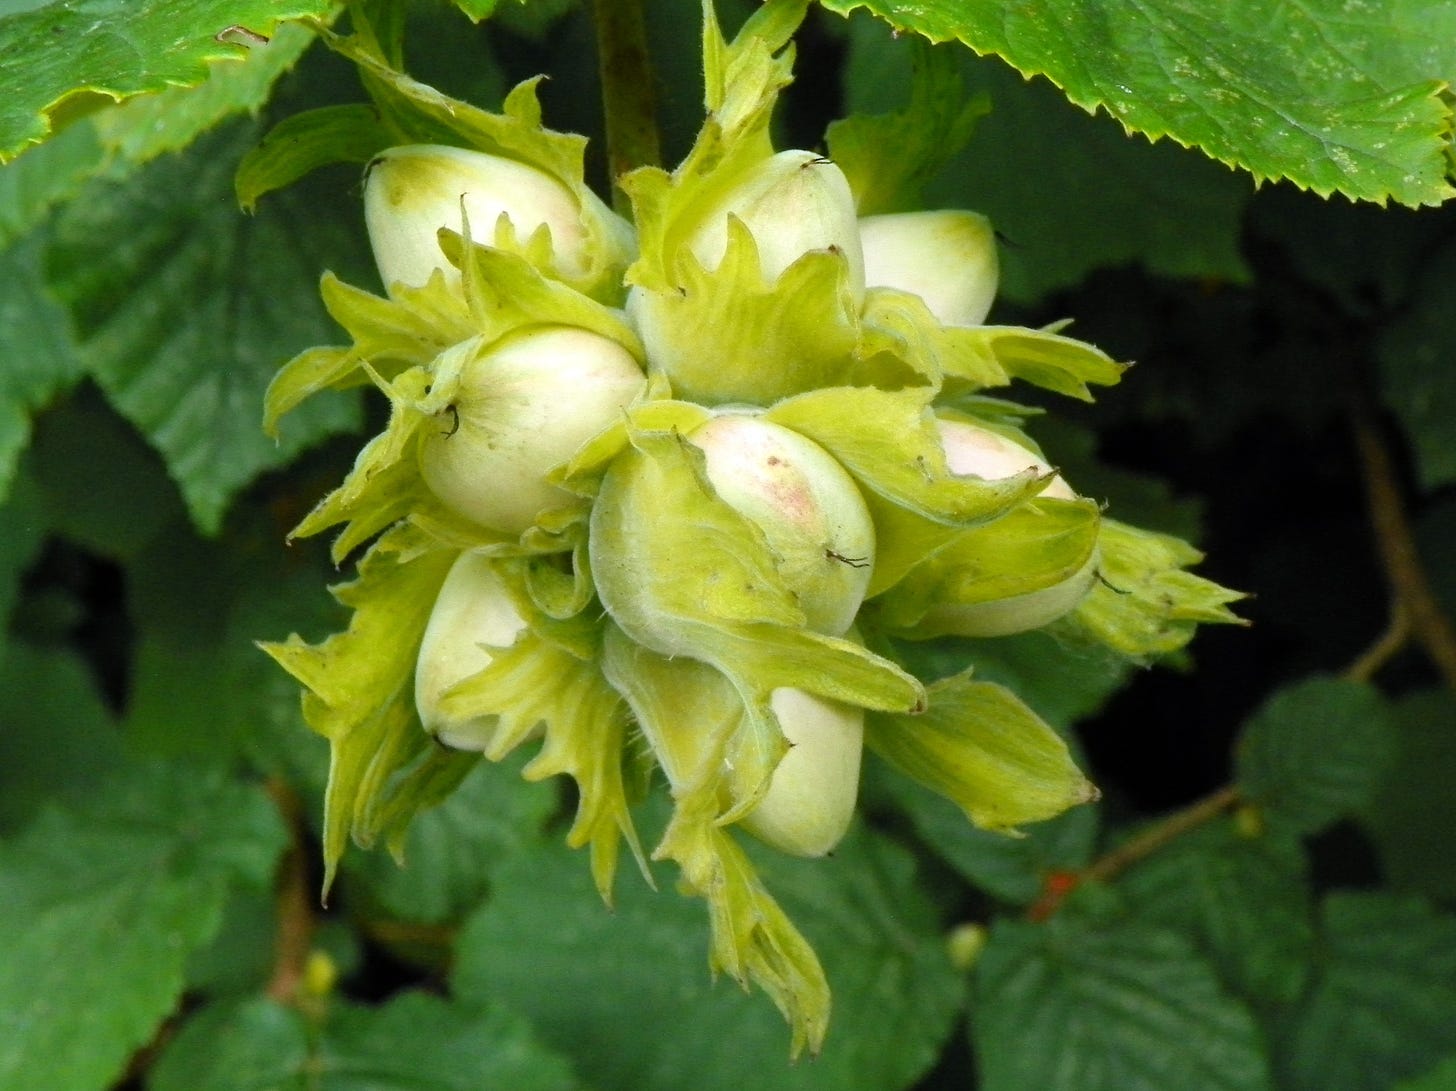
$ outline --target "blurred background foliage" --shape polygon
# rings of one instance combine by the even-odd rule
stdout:
[[[335,339],[315,290],[322,269],[373,287],[355,172],[328,168],[242,216],[232,198],[232,171],[269,124],[307,107],[361,97],[351,68],[304,38],[255,91],[223,90],[221,110],[182,90],[96,110],[0,169],[0,921],[0,1085],[36,1091],[536,1087],[644,1091],[702,1088],[1450,1091],[1456,1082],[1456,650],[1456,222],[1449,208],[1379,207],[1266,183],[1074,107],[1053,86],[953,44],[968,90],[992,103],[972,142],[930,186],[927,204],[985,211],[1003,236],[1003,293],[992,320],[1036,325],[1072,317],[1074,334],[1137,366],[1093,406],[1054,404],[1031,427],[1056,464],[1115,516],[1192,537],[1209,554],[1202,573],[1248,592],[1249,629],[1204,632],[1180,661],[1137,671],[1033,635],[913,648],[925,678],[975,665],[983,677],[1008,683],[1078,747],[1105,798],[1010,840],[970,828],[955,809],[880,765],[866,769],[864,820],[831,860],[806,863],[758,853],[764,875],[820,952],[836,997],[834,1024],[821,1057],[788,1066],[786,1029],[766,999],[707,981],[702,906],[622,874],[613,913],[594,894],[584,860],[559,845],[574,801],[487,764],[411,831],[403,869],[382,852],[353,851],[327,907],[319,907],[317,838],[328,746],[301,725],[295,686],[252,646],[295,630],[314,640],[339,624],[324,543],[284,544],[285,533],[346,470],[383,409],[350,393],[312,401],[274,446],[258,428],[262,390],[277,365],[303,346]],[[493,109],[513,83],[543,71],[547,123],[593,136],[591,170],[605,192],[592,21],[570,0],[509,4],[478,26],[443,2],[413,5],[407,59],[416,77]],[[797,83],[782,114],[780,146],[815,146],[832,118],[901,105],[913,46],[871,17],[814,11],[800,37]],[[697,5],[655,0],[648,7],[666,160],[677,161],[701,123]],[[720,4],[730,26],[748,7]]]

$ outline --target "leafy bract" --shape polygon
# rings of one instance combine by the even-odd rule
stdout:
[[[843,255],[813,250],[792,264],[771,286],[763,281],[754,237],[740,220],[729,220],[728,245],[720,266],[708,273],[689,253],[679,261],[674,286],[659,292],[640,286],[630,296],[629,309],[646,337],[652,366],[667,375],[677,396],[704,404],[739,403],[767,405],[787,396],[848,381],[854,367],[858,322],[848,284],[848,266]]]
[[[536,88],[539,78],[520,84],[507,95],[501,113],[492,113],[449,96],[398,71],[381,52],[379,44],[369,32],[342,37],[326,31],[322,34],[329,46],[356,64],[373,101],[388,144],[441,144],[465,147],[520,162],[546,173],[571,191],[577,200],[587,240],[583,272],[569,281],[584,293],[613,303],[621,301],[621,270],[632,257],[632,241],[628,227],[610,212],[585,183],[583,163],[586,141],[582,136],[544,129]],[[351,160],[373,139],[360,132],[361,115],[353,113],[330,115],[336,129],[316,126],[304,131],[310,142],[304,165],[324,162],[322,148],[332,148]],[[540,231],[537,247],[550,265],[549,232]],[[269,183],[286,181],[294,166],[268,179]],[[254,199],[264,190],[252,184],[244,194]],[[528,248],[533,240],[517,240]]]
[[[636,642],[664,656],[686,655],[710,664],[732,680],[751,714],[770,735],[776,730],[767,704],[773,688],[791,685],[830,699],[869,708],[908,711],[919,707],[923,694],[918,682],[889,662],[849,640],[809,631],[795,595],[787,586],[762,531],[718,497],[707,480],[701,451],[675,433],[641,432],[611,464],[591,514],[591,565],[598,592],[617,625]]]
[[[621,892],[614,914],[603,912],[577,862],[555,846],[514,860],[503,874],[498,893],[465,928],[452,985],[467,1000],[508,995],[551,1046],[568,1054],[602,1091],[674,1091],[689,1086],[707,1091],[736,1091],[747,1086],[769,1091],[847,1088],[882,1091],[911,1086],[931,1063],[960,1004],[962,987],[945,954],[939,927],[908,854],[885,838],[854,830],[829,860],[804,861],[766,852],[753,854],[760,869],[823,956],[836,994],[834,1023],[824,1050],[812,1063],[784,1064],[785,1029],[768,1005],[725,982],[707,988],[702,969],[701,908],[667,888],[656,893],[634,883]]]
[[[257,405],[280,356],[291,347],[324,339],[330,328],[314,297],[315,271],[325,257],[352,253],[357,244],[331,234],[339,225],[303,199],[277,203],[249,223],[231,209],[231,167],[250,131],[247,126],[225,129],[198,142],[185,153],[161,158],[119,183],[95,183],[60,216],[48,255],[48,278],[71,309],[80,335],[83,360],[112,403],[161,451],[200,529],[215,533],[231,498],[263,470],[282,464],[321,436],[357,425],[357,405],[351,401],[322,399],[298,415],[281,445],[269,441],[256,428]]]
[[[268,435],[277,437],[279,420],[312,395],[326,389],[347,389],[375,381],[375,375],[390,380],[409,367],[425,367],[446,349],[478,335],[463,300],[444,290],[443,281],[437,279],[420,288],[401,287],[398,300],[383,298],[348,284],[325,272],[320,284],[321,301],[331,317],[350,334],[353,343],[348,348],[317,346],[305,350],[281,367],[265,391],[263,426]]]
[[[351,834],[366,846],[382,831],[397,834],[412,812],[440,797],[431,793],[433,774],[462,779],[476,757],[437,750],[423,758],[432,745],[415,717],[412,684],[418,648],[437,594],[456,553],[433,547],[409,527],[400,527],[381,538],[361,562],[359,579],[334,591],[341,604],[355,608],[348,630],[313,646],[295,635],[282,644],[263,644],[262,649],[304,686],[303,713],[309,727],[330,741],[332,761],[327,793],[323,843],[328,887]],[[392,799],[410,804],[408,812],[386,829],[384,816]],[[391,783],[393,776],[421,759],[407,788]]]
[[[1238,782],[1245,795],[1266,813],[1271,824],[1299,833],[1312,833],[1363,806],[1371,797],[1391,764],[1395,742],[1386,703],[1379,693],[1367,684],[1341,679],[1314,677],[1281,690],[1260,708],[1246,726],[1238,746]]]
[[[639,237],[641,257],[626,273],[628,283],[661,293],[676,291],[681,262],[690,261],[688,239],[717,197],[727,192],[750,169],[773,154],[768,127],[779,92],[791,82],[794,52],[790,39],[807,9],[807,0],[775,0],[762,6],[746,21],[731,44],[723,38],[711,5],[704,5],[705,21],[703,41],[706,119],[689,153],[671,174],[654,167],[642,167],[619,180],[631,199]]]
[[[925,557],[876,600],[875,623],[906,638],[925,639],[959,631],[954,607],[987,605],[995,601],[1033,595],[1077,578],[1095,556],[1100,515],[1093,503],[1058,500],[1032,500],[989,524],[960,530],[935,552]]]
[[[1272,1086],[1261,1034],[1247,1008],[1222,990],[1211,966],[1176,932],[1133,922],[1075,920],[1065,911],[1043,925],[1012,921],[996,924],[976,968],[972,1034],[986,1091],[1159,1091],[1176,1086],[1212,1091],[1268,1091]]]
[[[977,827],[967,822],[964,812],[950,800],[881,764],[869,774],[883,784],[898,808],[902,809],[925,845],[973,885],[993,897],[1015,905],[1030,905],[1044,893],[1049,876],[1058,872],[1075,872],[1089,864],[1097,841],[1099,818],[1096,807],[1075,807],[1054,818],[1027,825],[1020,838]]]
[[[938,41],[959,39],[978,53],[996,53],[1027,76],[1046,75],[1076,104],[1091,112],[1102,107],[1131,131],[1201,149],[1214,159],[1249,170],[1257,179],[1286,179],[1324,195],[1337,191],[1356,199],[1429,206],[1448,198],[1446,149],[1451,115],[1439,92],[1453,70],[1451,9],[1437,0],[1412,0],[1393,17],[1387,6],[1352,9],[1336,0],[1292,6],[1263,3],[1241,4],[1227,10],[1173,0],[1150,4],[1124,0],[1063,0],[1050,14],[1039,8],[1008,8],[991,0],[826,0],[827,6],[844,13],[863,6],[898,28]]]
[[[340,1002],[331,1006],[322,1027],[313,1026],[301,1012],[262,998],[211,1007],[188,1022],[159,1059],[148,1083],[156,1091],[255,1091],[259,1088],[310,1088],[320,1091],[453,1091],[465,1087],[507,1087],[520,1091],[576,1091],[580,1086],[565,1060],[542,1046],[523,1019],[494,1004],[462,1005],[420,992],[405,992],[378,1008]]]
[[[948,49],[933,49],[917,39],[909,103],[903,110],[878,115],[856,115],[831,123],[825,135],[831,157],[847,175],[860,216],[919,209],[922,187],[963,147],[991,105],[983,95],[967,100],[955,55]]]
[[[319,167],[342,162],[364,165],[394,141],[373,106],[358,103],[319,107],[291,115],[280,122],[240,162],[234,181],[239,204],[250,213],[262,197],[295,181]]]
[[[178,1002],[187,955],[210,940],[218,927],[227,894],[234,885],[265,886],[285,842],[281,822],[261,788],[236,784],[183,766],[117,764],[104,784],[67,810],[49,810],[18,835],[0,845],[0,908],[7,923],[0,973],[0,1083],[43,1091],[105,1086],[118,1077],[125,1062]]]
[[[954,802],[975,825],[998,832],[1014,832],[1018,825],[1050,818],[1075,805],[1098,799],[1098,791],[1075,766],[1065,742],[1011,691],[994,683],[973,680],[967,672],[927,686],[927,710],[915,716],[873,714],[866,719],[866,745],[904,774]]]
[[[509,546],[516,537],[480,527],[453,510],[427,487],[419,468],[419,447],[429,433],[450,434],[460,426],[457,402],[476,395],[464,391],[467,369],[488,363],[490,355],[508,334],[533,327],[568,326],[613,340],[637,360],[643,355],[639,341],[618,312],[540,274],[522,257],[494,248],[472,246],[459,255],[466,276],[463,303],[447,290],[438,274],[421,289],[400,289],[399,301],[383,299],[326,278],[324,295],[333,313],[355,338],[351,348],[311,348],[289,362],[270,385],[265,402],[265,427],[274,428],[279,417],[321,389],[348,387],[368,378],[388,396],[392,409],[387,429],[364,446],[344,483],[322,500],[294,531],[295,536],[309,536],[342,522],[348,525],[332,546],[336,562],[387,526],[407,516],[430,524],[442,538],[470,547],[481,545]],[[509,481],[480,481],[481,489],[511,489]],[[462,241],[446,232],[447,252],[455,251]],[[544,548],[567,548],[550,542]]]
[[[726,972],[746,988],[750,981],[761,986],[788,1019],[792,1034],[792,1052],[820,1050],[829,1022],[830,990],[814,951],[765,888],[735,838],[720,826],[719,776],[727,755],[729,738],[744,717],[742,705],[727,680],[705,664],[655,655],[612,630],[608,634],[604,667],[613,685],[624,695],[637,721],[669,777],[673,790],[674,812],[654,856],[674,860],[682,870],[684,889],[708,901],[711,930],[710,964],[715,972]],[[762,758],[758,776],[764,783],[786,746],[779,732],[772,757]]]
[[[571,650],[528,630],[509,648],[494,652],[489,666],[447,690],[440,704],[444,716],[466,719],[493,715],[499,722],[485,756],[498,761],[540,731],[541,749],[522,771],[526,779],[537,780],[560,774],[571,776],[577,784],[578,810],[566,842],[573,847],[590,846],[591,868],[599,894],[610,904],[621,839],[625,839],[646,876],[647,868],[628,809],[627,787],[623,772],[628,723],[627,710],[620,696],[607,682],[595,660],[595,634],[588,635],[586,649]]]
[[[1029,472],[994,481],[955,475],[949,469],[930,405],[934,390],[928,387],[913,387],[898,391],[842,386],[811,391],[777,403],[763,418],[803,434],[832,453],[861,485],[879,525],[882,508],[898,507],[930,521],[952,526],[971,525],[996,518],[1044,487],[1034,473]],[[898,549],[893,535],[879,534],[883,548]]]
[[[1202,559],[1203,554],[1179,538],[1144,530],[1104,518],[1099,535],[1099,582],[1070,616],[1054,624],[1073,639],[1092,639],[1126,656],[1140,658],[1169,654],[1184,647],[1196,633],[1198,624],[1241,623],[1227,606],[1245,596],[1185,570]]]
[[[282,20],[328,17],[334,6],[326,0],[243,0],[141,0],[121,8],[107,0],[80,0],[76,3],[52,4],[0,20],[0,160],[11,158],[27,146],[44,140],[54,129],[111,101],[206,81],[214,65],[235,63],[248,55],[246,43],[272,35]]]

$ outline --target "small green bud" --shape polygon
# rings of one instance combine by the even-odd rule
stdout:
[[[844,174],[834,163],[810,151],[792,150],[780,152],[757,165],[704,212],[690,236],[689,247],[701,266],[712,272],[724,259],[728,243],[728,216],[735,216],[746,225],[757,246],[763,280],[772,284],[792,264],[809,251],[829,250],[841,253],[849,264],[851,289],[858,300],[863,294],[865,281],[864,262],[853,198]]]
[[[794,687],[775,688],[769,702],[790,747],[773,771],[768,790],[755,808],[742,821],[743,827],[766,843],[792,855],[814,857],[826,855],[840,842],[852,819],[857,799],[864,731],[864,709],[812,695]]]
[[[848,631],[864,597],[873,567],[875,547],[873,522],[860,492],[848,473],[824,448],[788,428],[742,413],[723,413],[693,430],[686,438],[705,455],[707,477],[720,498],[763,531],[787,586],[796,594],[810,629],[836,637]]]
[[[570,457],[585,441],[613,422],[643,389],[646,380],[635,358],[614,340],[580,328],[561,326],[532,327],[493,345],[465,365],[455,401],[438,415],[437,426],[426,431],[419,448],[421,473],[430,489],[457,513],[485,527],[516,535],[526,531],[544,511],[566,506],[574,495],[545,481],[547,472]]]
[[[918,295],[941,324],[964,326],[981,325],[990,309],[998,287],[999,267],[995,234],[986,217],[969,211],[945,210],[869,216],[858,221],[865,262],[865,279],[867,286],[892,288]]]
[[[509,647],[526,624],[515,607],[505,586],[486,557],[466,552],[453,564],[439,592],[423,636],[415,673],[415,703],[424,729],[447,745],[464,750],[487,750],[494,736],[497,716],[481,716],[455,723],[441,713],[441,697],[451,687],[486,668],[493,658],[489,649]]]
[[[463,148],[438,145],[408,145],[387,149],[367,167],[364,196],[366,222],[376,261],[387,290],[400,283],[414,287],[422,286],[436,268],[442,271],[452,288],[460,284],[460,272],[447,261],[438,244],[438,230],[447,228],[464,234],[467,224],[473,241],[492,244],[500,217],[507,217],[520,244],[543,226],[549,230],[556,271],[569,280],[585,275],[589,267],[590,220],[598,221],[626,252],[631,228],[584,188],[582,201],[561,181],[538,169],[513,160]]]

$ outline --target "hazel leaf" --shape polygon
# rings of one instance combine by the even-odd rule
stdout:
[[[997,54],[1027,77],[1044,75],[1089,114],[1104,109],[1130,131],[1196,148],[1222,163],[1243,168],[1259,180],[1288,179],[1325,197],[1336,191],[1358,200],[1423,205],[1438,204],[1452,193],[1446,179],[1450,109],[1440,96],[1450,69],[1450,11],[1441,3],[1421,2],[1395,12],[1381,6],[1352,9],[1337,0],[1321,0],[1292,9],[1256,3],[1218,11],[1168,1],[1151,4],[1122,0],[1071,0],[1049,12],[1039,8],[1007,9],[989,0],[828,0],[828,6],[843,13],[864,6],[896,27],[937,41],[959,40],[979,54]]]
[[[244,42],[272,36],[279,23],[292,18],[328,18],[333,6],[324,0],[295,0],[284,5],[270,0],[195,0],[180,4],[173,0],[146,0],[120,8],[108,0],[80,0],[74,3],[47,5],[0,19],[0,161],[9,159],[31,144],[39,143],[73,119],[133,96],[204,83],[217,65],[236,64],[249,54]],[[229,28],[243,33],[228,35]]]

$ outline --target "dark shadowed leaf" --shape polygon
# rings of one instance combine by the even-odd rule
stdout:
[[[1419,900],[1382,893],[1340,893],[1326,899],[1313,982],[1300,1003],[1281,1024],[1276,1040],[1276,1062],[1283,1086],[1295,1091],[1361,1091],[1387,1088],[1403,1077],[1419,1075],[1456,1048],[1456,918]]]
[[[487,1087],[519,1091],[576,1091],[579,1087],[566,1061],[539,1045],[526,1022],[497,1006],[467,1007],[421,993],[403,993],[376,1009],[334,1001],[321,1027],[312,1027],[300,1012],[263,999],[209,1008],[190,1022],[162,1056],[148,1084],[150,1091],[473,1091]]]
[[[232,170],[254,136],[253,126],[235,124],[198,142],[186,152],[160,158],[120,183],[94,183],[60,216],[48,263],[51,280],[74,313],[89,370],[114,404],[163,455],[200,530],[215,533],[231,497],[263,470],[287,463],[298,451],[328,434],[358,426],[358,399],[341,394],[318,398],[291,416],[280,445],[263,436],[260,423],[263,390],[279,365],[298,350],[336,337],[318,299],[317,280],[321,267],[358,253],[357,224],[335,206],[319,208],[305,190],[291,190],[248,220],[233,205]]]
[[[1172,1088],[1197,1088],[1201,1091],[1267,1091],[1271,1086],[1259,1031],[1245,1006],[1222,990],[1213,967],[1177,932],[1136,922],[1072,920],[1065,911],[1044,925],[1007,921],[995,926],[976,970],[972,1030],[985,1091],[1167,1091]]]
[[[8,922],[0,950],[0,1085],[38,1091],[105,1087],[178,1001],[187,956],[214,936],[230,886],[236,883],[266,885],[285,839],[277,814],[260,788],[233,783],[182,766],[114,766],[111,777],[82,805],[47,812],[0,847],[0,918]]]
[[[1289,686],[1274,695],[1249,721],[1237,746],[1237,780],[1246,797],[1263,809],[1272,825],[1294,833],[1312,833],[1359,808],[1369,799],[1388,769],[1393,751],[1393,737],[1386,703],[1378,691],[1369,685],[1340,679],[1314,677]]]

